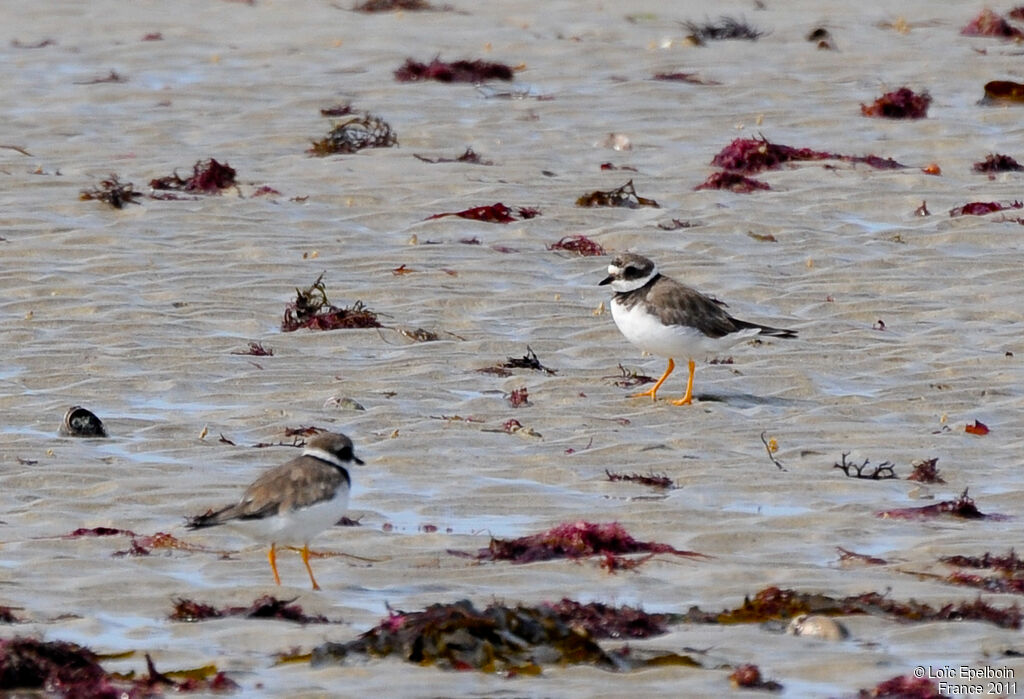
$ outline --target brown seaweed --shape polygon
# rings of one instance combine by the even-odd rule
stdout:
[[[984,86],[984,96],[981,103],[1002,103],[1006,102],[1015,103],[1019,103],[1024,102],[1024,84],[1012,81],[997,80],[988,82]]]
[[[88,648],[64,641],[43,641],[31,638],[15,637],[0,640],[0,691],[6,696],[20,696],[28,692],[67,697],[89,697],[93,699],[119,699],[126,696],[152,696],[164,687],[176,693],[232,691],[239,688],[237,684],[213,666],[176,673],[158,673],[150,656],[146,655],[148,675],[138,678],[128,677],[107,673],[98,662],[99,656]],[[174,679],[173,675],[185,675],[183,680]]]
[[[480,60],[458,60],[450,62],[443,61],[437,56],[428,63],[418,62],[408,58],[404,65],[394,71],[394,78],[400,82],[412,82],[430,80],[447,83],[462,82],[478,83],[488,80],[498,80],[511,81],[514,77],[514,68],[505,64]]]
[[[648,375],[640,374],[637,369],[631,370],[626,368],[621,363],[617,365],[620,372],[620,375],[616,375],[601,377],[604,379],[614,379],[613,385],[622,388],[631,388],[648,383],[652,383],[656,380]]]
[[[1010,156],[1003,154],[989,153],[984,160],[973,164],[972,170],[981,173],[989,173],[1019,171],[1024,170],[1023,166]]]
[[[947,603],[938,608],[914,601],[899,602],[879,593],[871,592],[839,598],[821,594],[799,592],[772,586],[760,590],[752,598],[748,596],[740,607],[724,610],[718,613],[706,612],[697,607],[692,607],[682,616],[682,620],[691,623],[717,624],[760,623],[775,620],[787,620],[800,614],[813,614],[831,616],[840,616],[862,614],[919,622],[976,620],[991,623],[1002,628],[1020,629],[1024,617],[1021,608],[1015,605],[1003,608],[994,607],[979,599],[972,602]]]
[[[236,186],[236,171],[226,163],[221,163],[212,157],[204,161],[198,161],[194,164],[192,175],[186,178],[179,177],[176,169],[171,175],[151,180],[149,184],[153,190],[173,190],[191,193],[212,194],[219,194],[225,189]]]
[[[428,11],[451,10],[451,7],[447,5],[439,7],[432,5],[425,0],[363,0],[365,1],[356,5],[351,9],[358,12],[369,13],[404,11]]]
[[[583,235],[569,235],[563,237],[558,241],[548,246],[547,250],[564,250],[582,256],[599,256],[607,254],[605,249],[598,243]]]
[[[937,456],[936,458],[921,460],[913,464],[913,472],[906,478],[908,480],[925,483],[933,483],[944,484],[946,481],[940,476],[936,465],[938,460]]]
[[[115,209],[121,209],[126,204],[139,204],[138,199],[142,198],[143,194],[134,191],[132,182],[120,182],[118,175],[112,173],[105,179],[100,181],[99,185],[91,189],[81,191],[79,197],[82,201],[93,200],[100,201],[108,204]]]
[[[738,19],[722,15],[717,22],[706,21],[702,24],[691,21],[685,22],[683,26],[696,41],[700,43],[718,40],[743,40],[754,41],[765,35],[765,32],[748,25],[745,19]]]
[[[614,482],[633,482],[657,488],[666,489],[671,489],[675,487],[674,482],[665,474],[655,474],[652,472],[646,475],[638,473],[620,473],[612,472],[606,469],[605,472],[609,481]]]
[[[218,608],[186,598],[178,598],[174,603],[174,608],[168,618],[173,621],[194,622],[229,617],[237,617],[253,619],[272,619],[307,624],[313,623],[320,624],[329,623],[328,619],[321,615],[310,616],[304,613],[300,605],[292,604],[296,599],[284,600],[268,595],[264,595],[254,600],[252,604],[244,607],[236,606]]]
[[[273,349],[264,347],[261,343],[250,341],[247,349],[243,351],[234,351],[230,354],[237,355],[260,356],[273,356],[274,352]]]
[[[737,193],[751,193],[758,190],[770,190],[771,188],[768,184],[735,172],[721,171],[713,173],[702,183],[694,187],[695,191],[704,190],[728,190]]]
[[[322,157],[340,153],[349,154],[368,148],[380,148],[398,146],[397,135],[389,124],[380,118],[369,113],[365,113],[334,125],[323,139],[313,142],[307,153],[315,156]]]
[[[560,602],[547,605],[557,614],[560,620],[576,628],[583,628],[596,639],[621,638],[642,639],[664,634],[668,632],[668,624],[675,620],[675,616],[668,614],[652,614],[633,607],[625,606],[616,607],[596,602],[592,602],[584,604],[564,597]]]
[[[636,192],[632,179],[623,185],[615,189],[605,191],[597,190],[579,197],[576,202],[576,207],[614,207],[637,208],[643,206],[661,208],[655,200],[641,197]]]
[[[441,157],[433,159],[417,154],[413,154],[415,158],[425,162],[433,164],[444,163],[463,163],[476,164],[488,166],[494,165],[493,161],[482,159],[471,147],[467,147],[463,153],[455,158],[447,158]]]
[[[965,425],[965,433],[981,436],[989,434],[990,430],[987,425],[977,420],[975,420],[973,424],[969,424]]]
[[[673,72],[669,73],[658,73],[653,75],[651,79],[656,81],[679,82],[708,86],[720,85],[720,82],[713,80],[709,80],[699,77],[696,73],[678,72]]]
[[[861,111],[864,116],[894,119],[919,119],[926,118],[932,98],[926,91],[919,94],[906,87],[902,87],[897,90],[886,93],[869,105],[861,104]]]
[[[314,330],[355,329],[381,327],[376,314],[364,306],[361,301],[357,301],[350,307],[340,308],[333,305],[327,300],[322,272],[314,283],[306,289],[296,289],[296,300],[286,307],[281,326],[283,331],[290,332],[303,328]]]
[[[737,688],[750,689],[759,689],[767,691],[781,691],[784,687],[776,681],[763,679],[760,670],[756,665],[750,664],[746,664],[738,667],[729,675],[729,680],[732,685]]]
[[[556,375],[557,371],[544,366],[539,360],[536,354],[528,344],[527,352],[523,357],[519,358],[508,357],[504,363],[489,367],[482,368],[477,370],[480,373],[484,373],[493,374],[501,376],[509,376],[512,374],[511,369],[528,369],[543,372],[550,375]]]

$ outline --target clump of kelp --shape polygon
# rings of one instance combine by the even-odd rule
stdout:
[[[450,604],[434,604],[419,612],[392,611],[379,625],[347,643],[326,643],[314,649],[311,659],[314,665],[343,661],[353,655],[384,657],[395,655],[411,663],[436,666],[451,670],[471,670],[512,675],[540,675],[544,665],[591,664],[606,670],[623,671],[652,666],[676,665],[693,667],[701,664],[692,658],[672,653],[652,654],[627,648],[609,651],[602,649],[596,639],[606,637],[644,638],[664,632],[665,615],[648,615],[640,610],[581,604],[565,599],[555,605],[511,606],[495,602],[480,611],[468,600]]]
[[[390,125],[381,118],[368,113],[364,113],[334,124],[323,139],[313,142],[311,148],[307,150],[309,154],[320,157],[341,153],[350,154],[364,149],[398,146],[398,137]]]
[[[177,170],[168,176],[152,179],[149,184],[153,190],[165,190],[180,191],[192,194],[219,194],[224,190],[236,185],[236,170],[226,163],[222,163],[213,158],[201,160],[194,163],[192,175],[184,178],[178,175]]]
[[[900,602],[879,593],[871,592],[839,598],[815,593],[806,593],[770,586],[759,591],[752,597],[747,597],[739,607],[718,612],[706,612],[695,606],[682,615],[680,621],[691,623],[718,624],[763,623],[769,621],[785,621],[801,614],[812,614],[828,616],[867,615],[919,622],[950,621],[984,621],[1003,628],[1021,629],[1022,609],[1016,605],[1003,608],[995,607],[979,599],[971,602],[948,603],[938,607],[914,601]]]
[[[319,624],[329,623],[328,619],[321,615],[309,615],[304,613],[300,605],[294,604],[295,599],[283,600],[266,594],[254,600],[252,604],[244,607],[232,606],[217,608],[211,605],[184,598],[175,599],[173,610],[169,616],[170,621],[195,622],[228,617],[236,617],[252,619],[271,619],[306,624],[314,623]]]
[[[347,308],[340,308],[333,305],[328,300],[323,279],[323,272],[313,284],[305,289],[296,289],[296,300],[286,306],[281,326],[283,331],[290,332],[303,328],[314,330],[354,329],[382,327],[377,318],[377,314],[366,308],[360,300]]]
[[[450,62],[443,61],[436,57],[427,64],[409,59],[399,68],[394,71],[394,78],[400,82],[411,82],[431,80],[448,83],[459,82],[479,83],[488,80],[512,81],[514,77],[514,69],[506,64],[479,60],[458,60]]]
[[[614,207],[637,208],[642,206],[660,208],[659,204],[655,200],[639,196],[636,191],[633,181],[630,180],[623,185],[611,190],[597,190],[579,197],[576,202],[576,207]]]
[[[118,699],[125,696],[154,696],[167,691],[176,693],[195,692],[220,692],[233,691],[239,688],[237,684],[214,666],[169,673],[158,673],[150,656],[146,654],[147,674],[141,677],[126,677],[106,672],[99,663],[100,656],[90,649],[73,643],[60,641],[45,641],[21,637],[0,640],[0,691],[6,696],[20,695],[25,692],[42,693],[46,696],[87,697],[98,699]]]
[[[491,223],[507,224],[519,220],[531,219],[542,214],[538,209],[530,207],[519,207],[514,210],[500,202],[490,205],[484,205],[453,212],[443,212],[429,216],[424,220],[432,220],[450,216]]]
[[[81,191],[79,198],[84,201],[93,200],[105,203],[116,209],[121,209],[126,204],[139,204],[138,199],[142,198],[142,194],[135,191],[131,182],[121,182],[117,174],[112,173],[105,179],[100,181],[99,185],[90,189]]]
[[[581,520],[558,525],[547,531],[514,539],[492,538],[487,548],[480,549],[475,555],[454,551],[450,553],[487,561],[509,561],[519,564],[563,558],[575,560],[597,556],[601,557],[601,566],[611,572],[622,569],[633,569],[658,554],[667,554],[692,558],[708,558],[705,554],[692,551],[680,550],[665,543],[637,541],[618,523],[594,523]],[[629,559],[625,557],[634,554],[648,554],[640,559]]]
[[[894,119],[920,119],[925,118],[932,99],[927,92],[917,93],[906,87],[902,87],[897,90],[886,93],[869,105],[861,104],[861,111],[864,116]]]
[[[742,40],[755,41],[766,33],[751,26],[743,19],[738,19],[722,15],[717,22],[707,21],[700,23],[688,21],[683,25],[689,33],[690,37],[696,42],[701,44],[707,41],[726,40]]]

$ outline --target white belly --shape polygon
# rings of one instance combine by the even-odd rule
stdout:
[[[646,351],[659,356],[680,359],[701,360],[724,350],[744,339],[759,333],[757,329],[744,330],[718,338],[712,338],[706,335],[697,328],[685,325],[663,325],[658,317],[647,312],[642,304],[637,304],[629,310],[613,299],[611,306],[613,319],[624,336],[633,344]]]
[[[301,546],[306,544],[316,535],[334,525],[347,511],[349,497],[347,489],[342,489],[334,499],[306,507],[260,519],[244,520],[235,520],[238,529],[255,539],[283,546]]]

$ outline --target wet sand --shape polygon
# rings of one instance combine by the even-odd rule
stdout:
[[[0,46],[9,77],[0,88],[6,119],[0,148],[3,362],[0,534],[0,600],[28,620],[0,633],[77,641],[104,652],[139,651],[107,669],[144,671],[144,651],[164,670],[217,663],[251,695],[520,695],[545,696],[728,695],[727,670],[665,668],[619,675],[588,667],[548,668],[539,679],[449,673],[388,660],[317,669],[274,665],[275,654],[353,638],[387,614],[460,599],[536,603],[562,598],[637,605],[655,613],[733,607],[766,585],[840,596],[875,591],[935,605],[975,599],[978,592],[915,574],[946,574],[939,555],[1001,553],[1021,540],[1021,227],[996,216],[950,218],[954,205],[1021,198],[1020,174],[978,175],[970,167],[993,151],[1020,158],[1021,108],[977,105],[987,80],[1020,78],[1018,45],[958,35],[978,8],[914,2],[902,8],[909,34],[878,26],[898,19],[886,3],[770,3],[763,12],[741,3],[720,8],[771,32],[758,41],[687,46],[681,21],[706,19],[698,4],[508,3],[457,6],[462,12],[362,15],[325,3],[137,3],[100,2],[27,6],[8,21]],[[851,639],[837,643],[781,635],[773,628],[690,626],[635,645],[669,651],[707,649],[710,666],[755,663],[790,696],[845,696],[923,664],[1023,669],[1021,633],[978,622],[923,624],[850,617]],[[612,381],[619,364],[658,377],[664,360],[643,356],[615,330],[600,282],[609,259],[547,250],[561,236],[577,234],[655,258],[665,272],[728,302],[739,318],[798,329],[800,339],[735,347],[730,363],[698,365],[694,407],[631,398]],[[331,529],[313,548],[377,559],[372,565],[337,556],[313,562],[324,592],[312,593],[297,555],[281,556],[282,588],[274,588],[263,551],[232,531],[186,532],[183,517],[232,500],[261,470],[295,455],[291,448],[252,449],[301,424],[345,431],[368,464],[354,471],[352,513],[363,526]],[[579,519],[620,522],[635,536],[714,556],[708,562],[658,557],[634,571],[610,575],[593,563],[477,564],[447,554]],[[775,142],[847,154],[888,156],[912,167],[889,172],[841,163],[806,163],[757,176],[773,189],[749,195],[693,190],[713,171],[709,160],[732,139],[761,134]],[[191,201],[144,201],[119,211],[77,196],[112,172],[146,193],[146,182],[210,156],[238,169],[239,190]],[[523,64],[510,88],[528,92],[522,100],[489,99],[471,85],[400,84],[391,75],[407,57],[427,61],[436,55]],[[330,301],[343,306],[359,300],[382,315],[386,330],[281,333],[284,305],[322,272]],[[343,622],[325,626],[236,619],[184,625],[165,620],[175,597],[244,605],[266,592]],[[318,110],[346,100],[392,124],[401,146],[320,159],[304,152],[331,127]],[[237,552],[229,557],[181,551],[115,558],[128,539],[61,539],[74,528],[99,526],[173,534],[193,543]],[[932,93],[928,120],[904,122],[862,118],[858,106],[902,85]],[[876,512],[952,499],[967,487],[981,510],[1011,519],[890,521]],[[589,209],[573,206],[578,196],[630,180],[662,208]],[[504,226],[429,215],[498,202],[541,209],[542,216]],[[70,405],[86,405],[105,420],[109,440],[58,438],[61,417]],[[853,461],[894,462],[899,481],[850,480],[832,466],[845,451]],[[520,370],[503,379],[476,371],[525,353],[528,344],[556,375]],[[606,480],[605,470],[667,474],[679,487],[666,493]],[[945,486],[907,482],[912,460],[937,457]],[[496,165],[427,164],[412,156],[456,157],[469,145]],[[841,566],[836,546],[887,559],[886,567]],[[691,71],[718,86],[658,82],[652,74]],[[804,36],[817,25],[829,28],[837,51],[820,51]],[[411,343],[397,328],[438,331],[439,342]],[[778,440],[782,472],[765,455],[761,432]],[[609,132],[626,134],[633,148],[618,152],[603,145]],[[526,386],[531,405],[513,409],[505,394]],[[273,357],[238,356],[251,341],[273,349]],[[541,436],[505,433],[501,426],[512,417]],[[666,399],[683,394],[680,370],[661,391]],[[984,438],[963,432],[976,419],[992,428]],[[987,594],[982,599],[1003,608],[1020,598]],[[331,405],[340,396],[359,401],[364,412]],[[125,82],[84,84],[114,70]],[[939,178],[919,170],[933,161],[942,166]],[[602,172],[604,161],[637,170]],[[662,231],[675,218],[693,226]],[[252,196],[264,184],[281,194]]]

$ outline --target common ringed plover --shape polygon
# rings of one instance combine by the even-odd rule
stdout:
[[[674,357],[688,358],[689,374],[685,396],[671,403],[678,405],[691,405],[696,358],[721,352],[740,341],[758,335],[786,338],[796,337],[796,331],[770,327],[733,318],[723,307],[722,303],[659,273],[656,264],[646,257],[633,253],[624,253],[615,257],[608,267],[608,275],[599,285],[611,284],[615,293],[611,302],[612,317],[623,335],[642,350],[668,358],[668,364],[664,373],[651,389],[632,397],[651,396],[654,401],[658,390],[675,368]]]
[[[354,455],[352,442],[346,435],[338,433],[320,433],[309,439],[301,455],[264,473],[247,488],[238,503],[188,519],[187,528],[198,529],[232,522],[252,537],[270,543],[268,557],[276,585],[281,583],[276,564],[277,545],[301,547],[301,555],[314,589],[320,590],[309,562],[309,540],[336,523],[347,509],[351,482],[346,466],[351,463],[362,465],[363,461]]]

